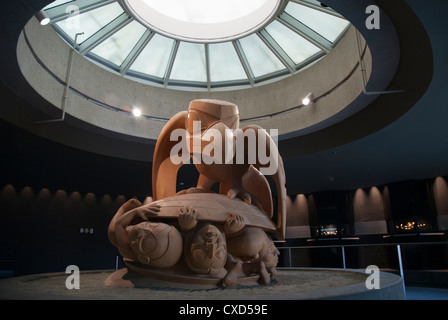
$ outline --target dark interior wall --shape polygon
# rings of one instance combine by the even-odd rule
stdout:
[[[0,119],[0,156],[1,160],[0,181],[2,185],[10,183],[16,186],[31,186],[37,188],[62,189],[69,191],[132,195],[137,196],[146,196],[151,194],[151,175],[152,167],[151,163],[114,158],[100,155],[65,146],[39,137]]]
[[[68,265],[75,264],[82,270],[114,268],[118,251],[107,240],[107,228],[111,219],[122,203],[134,196],[142,201],[151,194],[151,163],[107,157],[64,146],[33,135],[6,122],[0,120],[0,158],[1,162],[0,179],[0,270],[13,270],[15,274],[23,274],[64,271]],[[434,217],[434,201],[431,196],[432,193],[427,180],[392,183],[385,188],[379,187],[383,191],[387,188],[390,200],[390,213],[382,212],[386,219],[411,218],[418,216]],[[354,222],[352,199],[348,196],[353,190],[346,191],[326,191],[303,196],[308,203],[308,218],[310,227],[325,224],[345,225],[345,235],[350,235],[352,230],[346,227]],[[191,166],[184,166],[178,176],[178,190],[192,187],[197,179],[197,171]]]
[[[41,189],[34,189],[30,187],[17,188],[11,185],[5,185],[0,192],[0,217],[1,221],[0,230],[0,270],[13,270],[15,275],[51,272],[62,272],[70,265],[77,265],[81,270],[102,269],[111,269],[115,267],[115,262],[118,250],[110,244],[107,237],[107,230],[109,222],[122,203],[127,199],[123,196],[113,197],[109,195],[98,196],[92,193],[68,192],[63,190],[51,191],[45,188]]]
[[[394,183],[390,185],[391,209],[395,218],[406,218],[422,216],[435,216],[434,210],[435,210],[431,197],[430,190],[428,190],[428,184],[426,180],[421,180],[419,181],[410,181]]]
[[[118,252],[107,240],[107,227],[112,217],[123,202],[132,197],[136,197],[142,201],[151,194],[151,163],[127,160],[102,156],[68,147],[55,143],[34,135],[4,121],[0,120],[0,158],[1,162],[0,179],[0,270],[13,270],[15,274],[23,274],[64,271],[67,266],[73,264],[78,266],[81,270],[96,269],[110,269],[115,267],[115,259]]]

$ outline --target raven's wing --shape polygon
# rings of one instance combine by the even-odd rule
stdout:
[[[173,148],[181,143],[185,143],[185,148],[180,150],[186,151],[185,122],[187,118],[187,111],[182,111],[171,118],[164,127],[161,132],[157,141],[153,157],[152,178],[152,184],[153,200],[156,201],[176,194],[176,187],[177,175],[179,168],[185,163],[174,163],[170,157]],[[179,135],[175,135],[182,140],[171,141],[171,133],[177,129],[184,129],[178,131]]]

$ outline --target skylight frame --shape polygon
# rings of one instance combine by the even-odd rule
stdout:
[[[173,18],[171,15],[160,12],[156,10],[149,5],[139,0],[120,0],[122,7],[132,16],[142,24],[158,33],[170,38],[185,42],[206,43],[216,43],[229,41],[247,36],[255,32],[271,21],[275,16],[285,1],[283,0],[265,0],[263,4],[247,15],[235,18],[234,20],[215,23],[201,23],[189,22]]]
[[[166,37],[151,29],[147,29],[126,57],[120,67],[94,54],[92,50],[132,21],[138,21],[127,10],[120,0],[75,0],[56,6],[44,9],[51,19],[51,23],[54,28],[69,45],[73,46],[73,39],[62,30],[56,23],[70,17],[72,13],[66,11],[72,5],[78,6],[79,14],[83,14],[92,10],[117,2],[123,9],[123,13],[100,29],[95,31],[93,35],[76,46],[78,53],[121,76],[145,83],[163,87],[202,91],[223,90],[232,90],[238,88],[252,87],[272,82],[297,73],[305,67],[319,60],[333,49],[347,31],[350,23],[346,27],[333,42],[328,40],[284,11],[288,4],[292,3],[343,19],[341,15],[330,8],[320,6],[316,0],[282,0],[282,10],[264,26],[250,34],[258,37],[281,63],[285,68],[281,70],[255,76],[245,52],[240,43],[241,38],[221,42],[232,44],[247,79],[236,79],[220,81],[212,81],[213,70],[210,69],[210,54],[209,49],[212,44],[203,43],[205,50],[205,82],[191,81],[170,78],[180,44],[185,41],[174,39],[167,65],[163,77],[157,76],[135,70],[131,67],[155,35]],[[296,34],[321,49],[297,64],[282,47],[269,33],[266,28],[274,21],[288,28]]]

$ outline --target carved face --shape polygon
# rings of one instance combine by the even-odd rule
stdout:
[[[161,223],[142,222],[142,223],[135,225],[129,232],[129,238],[130,246],[136,255],[139,261],[143,264],[156,267],[171,267],[180,259],[182,252],[182,239],[178,230],[171,226]]]
[[[191,156],[200,159],[194,163],[199,163],[202,157],[211,157],[203,160],[207,163],[223,163],[231,159],[226,159],[223,151],[230,147],[234,149],[234,130],[238,129],[239,125],[239,117],[237,105],[229,104],[222,104],[213,103],[208,100],[202,100],[198,101],[193,101],[189,109],[185,125],[188,140],[187,147]]]
[[[199,274],[215,274],[223,268],[227,258],[227,249],[225,241],[221,232],[213,225],[206,225],[197,231],[187,249],[189,249],[186,253],[187,262],[192,270],[193,271]]]
[[[239,128],[239,113],[238,108],[236,105],[225,102],[213,100],[196,100],[191,102],[188,112],[187,119],[185,125],[186,130],[191,134],[202,133],[213,126],[218,123],[222,123],[230,129],[235,129]],[[195,122],[200,122],[200,126],[194,126]]]
[[[277,266],[278,262],[278,257],[280,253],[273,242],[270,242],[268,250],[268,252],[264,258],[265,259],[263,259],[267,267],[273,267]]]

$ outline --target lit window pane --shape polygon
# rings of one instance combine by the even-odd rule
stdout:
[[[302,1],[306,2],[316,5],[321,6],[321,2],[316,0],[304,0]]]
[[[81,43],[87,39],[92,35],[109,23],[117,17],[124,12],[121,6],[117,3],[113,3],[78,15],[76,14],[72,16],[65,20],[61,21],[55,24],[59,27],[73,40],[74,40],[76,33],[84,32],[84,35],[78,36],[78,43]]]
[[[201,82],[207,82],[205,55],[205,48],[203,44],[196,44],[192,43],[182,42],[179,47],[173,67],[170,77],[171,80],[179,80]]]
[[[57,0],[49,4],[45,7],[44,8],[43,10],[49,9],[66,3],[74,1],[72,0]]]
[[[293,31],[277,21],[274,21],[265,28],[273,38],[283,49],[297,65],[320,51],[320,49]]]
[[[280,47],[279,54],[285,58],[285,63],[293,62],[301,66],[311,61],[310,57],[324,52],[296,31],[289,28],[279,20],[274,19],[270,24],[264,27],[261,34],[255,33],[235,41],[241,50],[241,57],[231,41],[220,43],[211,43],[206,40],[201,44],[180,41],[174,61],[170,60],[176,40],[155,33],[129,68],[129,73],[142,78],[148,77],[158,83],[163,82],[169,69],[169,84],[174,84],[178,81],[192,88],[202,87],[209,80],[212,88],[248,82],[246,71],[250,70],[257,83],[286,73],[286,67],[273,52]],[[65,39],[73,41],[77,33],[83,32],[85,34],[78,37],[78,43],[91,51],[87,52],[87,57],[95,58],[106,67],[117,71],[130,54],[148,29],[134,20],[112,34],[107,33],[111,28],[102,29],[124,13],[121,1],[89,0],[56,0],[44,8],[55,17],[59,17],[66,8],[76,8],[77,2],[82,10],[98,6],[97,8],[78,14],[74,12],[64,20],[52,24]],[[317,0],[303,0],[299,1],[289,1],[284,11],[310,29],[300,28],[301,32],[308,32],[312,38],[317,33],[332,42],[339,38],[349,24],[347,20],[326,13],[324,9],[307,7],[307,3],[311,5],[321,5]],[[225,10],[215,10],[212,15],[198,16],[199,11],[188,11],[189,18],[206,20],[193,20],[199,22],[227,21],[247,12],[238,10],[242,8],[248,12],[270,2],[270,0],[234,0],[241,8],[221,4],[222,0],[194,0],[202,11],[215,4],[225,6]],[[187,0],[158,1],[154,0],[134,0],[149,3],[155,8],[163,8],[165,13],[176,14]],[[89,37],[94,46],[91,50],[85,42]],[[283,51],[293,60],[283,55]],[[171,61],[173,63],[172,68],[168,68]],[[233,13],[226,18],[226,13]],[[273,50],[266,43],[273,45]],[[179,15],[175,17],[183,21]],[[319,36],[317,40],[324,40]]]
[[[336,40],[341,33],[347,26],[349,23],[347,20],[336,17],[317,10],[312,9],[298,4],[290,1],[285,10],[289,14],[299,21],[315,31],[324,37],[328,40],[332,42]]]
[[[174,40],[161,36],[156,34],[151,40],[133,64],[130,69],[130,70],[162,78],[164,77],[170,55],[173,46]]]
[[[263,6],[268,0],[229,0],[225,1],[217,0],[196,0],[192,1],[184,0],[145,0],[144,2],[150,7],[163,14],[171,18],[178,20],[197,23],[209,23],[211,24],[235,20],[246,16]]]
[[[286,68],[284,66],[258,36],[254,34],[239,40],[242,48],[251,68],[255,78],[281,70]]]
[[[232,42],[222,43],[209,45],[210,67],[210,73],[211,81],[214,82],[247,79],[244,69],[233,46]]]
[[[118,66],[120,66],[124,60],[128,55],[145,32],[146,28],[139,23],[134,21],[129,24],[118,31],[94,49],[91,52],[109,61]]]

